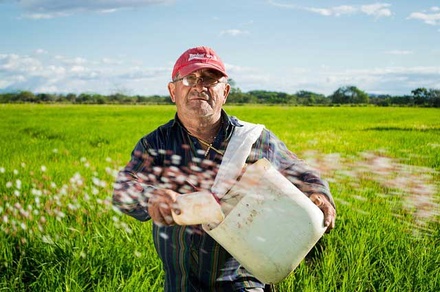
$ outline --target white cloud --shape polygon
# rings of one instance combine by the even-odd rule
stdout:
[[[320,14],[320,15],[327,16],[337,16],[354,14],[359,10],[353,6],[343,5],[342,6],[338,6],[329,8],[304,8],[305,10]]]
[[[353,85],[369,93],[375,93],[395,95],[399,95],[410,94],[410,91],[418,87],[435,88],[440,89],[440,67],[382,67],[368,70],[358,69],[345,70],[335,69],[327,66],[323,66],[319,69],[303,68],[292,68],[289,72],[285,72],[275,75],[248,69],[246,70],[234,70],[233,74],[230,74],[236,82],[236,86],[245,92],[251,90],[260,89],[278,91],[289,93],[294,93],[300,90],[306,90],[327,95],[331,94],[341,86],[349,85]]]
[[[102,63],[112,65],[118,65],[122,64],[122,63],[121,59],[104,58],[102,58],[101,61]]]
[[[93,0],[95,1],[83,0],[70,1],[48,0],[22,0],[18,2],[20,6],[24,11],[24,17],[36,19],[43,19],[67,16],[72,14],[84,12],[111,13],[123,9],[130,9],[142,7],[145,7],[156,4],[165,4],[173,2],[173,0],[111,0],[101,1]]]
[[[300,9],[300,6],[292,4],[286,4],[277,2],[272,0],[268,0],[267,2],[272,5],[278,7],[282,8],[295,9]]]
[[[6,91],[29,90],[35,92],[79,93],[84,92],[94,92],[108,94],[122,86],[135,94],[157,94],[166,95],[171,68],[165,68],[131,67],[126,59],[115,60],[111,58],[102,58],[98,60],[90,60],[79,57],[70,58],[59,55],[55,56],[45,53],[32,56],[15,54],[0,54],[0,91]]]
[[[82,66],[78,66],[76,65],[70,68],[71,73],[72,72],[77,73],[85,72],[86,70],[86,68]]]
[[[390,50],[392,51],[388,51],[384,52],[387,54],[396,55],[409,55],[414,53],[412,51],[404,50]]]
[[[15,54],[0,54],[0,72],[4,71],[17,72],[21,72],[26,73],[38,71],[41,69],[41,62],[37,59],[26,55],[22,56]]]
[[[328,72],[328,76],[334,77],[332,85],[336,85],[340,86],[349,84],[353,84],[362,90],[372,93],[405,94],[410,94],[411,90],[420,87],[435,88],[438,86],[438,82],[440,75],[440,67],[385,67],[368,70],[349,70],[338,72]],[[333,91],[338,88],[333,87]],[[396,84],[400,84],[397,88]]]
[[[42,49],[37,49],[33,52],[36,54],[47,54],[48,52],[46,50]]]
[[[35,92],[79,93],[90,92],[109,94],[122,88],[131,94],[152,95],[168,95],[167,86],[172,65],[165,67],[132,66],[130,61],[122,58],[117,62],[108,62],[113,59],[87,60],[80,57],[69,58],[62,56],[53,57],[48,53],[31,56],[15,54],[0,54],[0,91],[29,90]],[[309,68],[292,68],[287,72],[280,72],[276,73],[257,68],[244,67],[227,63],[225,65],[231,78],[236,82],[236,86],[245,92],[251,90],[270,90],[291,93],[301,90],[307,90],[328,95],[332,94],[339,87],[345,85],[354,85],[362,90],[373,93],[408,94],[416,87],[439,88],[440,72],[440,67],[431,66],[407,67],[382,67],[370,70],[341,70],[326,66],[321,66],[317,69]],[[385,52],[393,54],[411,54],[411,51],[397,50]]]
[[[141,67],[135,66],[137,67],[132,67],[127,70],[127,71],[120,74],[118,76],[121,80],[132,81],[146,81],[150,79],[150,80],[155,78],[158,76],[166,76],[170,75],[170,70],[167,68],[147,68]]]
[[[82,57],[69,57],[62,55],[56,55],[52,57],[52,58],[58,62],[65,64],[70,64],[68,65],[75,64],[81,64],[92,63],[92,62]]]
[[[70,14],[64,13],[26,13],[23,15],[25,18],[36,19],[34,20],[45,19],[49,19],[53,18],[60,17],[68,16]]]
[[[377,17],[387,17],[392,15],[392,13],[390,9],[388,7],[392,6],[390,4],[380,3],[375,3],[377,4],[367,5],[363,5],[361,6],[361,10],[363,13]]]
[[[103,10],[99,11],[99,12],[104,14],[108,14],[112,13],[117,12],[117,9],[107,9]]]
[[[66,72],[66,68],[61,66],[53,65],[49,65],[48,67],[47,65],[47,70],[51,76],[52,75],[55,74],[59,76],[62,75],[64,75]]]
[[[234,36],[234,37],[242,35],[249,34],[249,33],[250,32],[237,29],[231,29],[227,30],[224,30],[220,32],[221,37],[222,36],[225,35]]]
[[[331,7],[324,8],[320,7],[308,7],[290,4],[286,4],[274,1],[275,0],[268,0],[267,2],[272,5],[280,8],[300,10],[304,10],[325,16],[336,16],[351,15],[361,13],[378,18],[379,17],[388,17],[392,15],[392,11],[388,8],[392,5],[391,4],[385,3],[377,3],[369,5],[354,6],[352,5],[343,5]]]
[[[409,15],[407,19],[411,19],[420,20],[427,24],[432,25],[440,25],[440,8],[438,7],[431,7],[428,11],[418,12],[414,12]]]

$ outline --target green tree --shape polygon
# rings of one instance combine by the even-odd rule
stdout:
[[[330,101],[325,95],[312,92],[303,90],[299,90],[301,91],[296,92],[295,96],[296,94],[298,104],[306,105],[323,104],[328,104],[331,102]]]
[[[291,104],[295,102],[295,98],[297,98],[293,95],[290,95],[286,93],[282,92],[278,92],[261,90],[254,90],[249,92],[250,95],[254,96],[254,97],[258,103],[267,104]]]
[[[255,102],[255,98],[250,94],[246,93],[243,93],[240,88],[236,87],[236,83],[231,77],[227,80],[231,87],[229,95],[226,101],[230,104],[240,104],[251,103]]]
[[[383,95],[374,95],[370,96],[370,104],[372,104],[380,106],[390,106],[391,104],[391,97],[390,95],[386,95],[382,94]]]
[[[337,89],[330,97],[332,103],[337,104],[356,104],[369,103],[369,97],[367,93],[361,90],[354,86],[349,85],[351,86],[344,86]]]
[[[440,107],[440,90],[438,89],[431,89],[429,90],[430,98],[430,106],[436,107]]]
[[[87,93],[81,93],[76,99],[76,103],[87,104],[91,104],[96,103],[96,101],[93,94]]]
[[[411,91],[412,94],[414,99],[414,104],[419,105],[425,105],[429,104],[430,95],[429,91],[425,88],[418,88],[416,89]]]
[[[34,102],[36,101],[36,97],[33,92],[27,91],[21,91],[17,96],[17,100],[23,102]]]
[[[40,93],[36,95],[36,99],[38,103],[39,102],[45,103],[54,102],[56,99],[56,95],[54,94],[44,93]]]
[[[77,98],[77,95],[73,93],[68,93],[65,97],[64,99],[67,101],[72,102],[70,103],[75,103]]]
[[[255,97],[248,93],[243,93],[239,88],[235,88],[231,87],[231,88],[227,101],[230,104],[239,104],[252,103],[256,102]]]

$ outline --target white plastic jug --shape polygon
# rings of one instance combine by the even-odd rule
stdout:
[[[242,177],[221,200],[222,208],[227,217],[219,224],[204,224],[203,229],[221,245],[250,272],[263,283],[278,283],[286,277],[295,269],[325,232],[323,213],[312,201],[283,176],[266,159],[262,159],[248,167]]]

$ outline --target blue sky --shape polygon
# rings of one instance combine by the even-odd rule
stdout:
[[[329,95],[342,86],[353,85],[369,93],[399,95],[408,94],[417,87],[440,89],[440,4],[439,0],[347,1],[230,0],[226,1],[173,0],[20,0],[0,0],[0,92],[22,90],[37,92],[77,93],[88,92],[108,94],[117,92],[132,95],[166,95],[173,64],[180,54],[188,48],[203,45],[213,47],[223,60],[230,77],[242,91],[267,90],[294,93],[301,89]]]

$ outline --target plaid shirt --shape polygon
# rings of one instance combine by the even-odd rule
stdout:
[[[222,158],[216,151],[204,151],[199,141],[188,133],[176,116],[175,118],[139,140],[132,153],[130,162],[120,171],[115,184],[113,199],[115,205],[123,212],[141,221],[150,220],[147,210],[147,202],[152,190],[156,188],[167,188],[182,194],[210,188],[213,183]],[[224,249],[198,226],[160,226],[153,224],[154,245],[163,263],[165,274],[165,291],[232,291],[248,287],[261,288],[265,285],[248,272]],[[269,130],[265,129],[254,144],[246,162],[250,164],[263,157],[267,159],[287,178],[306,194],[321,193],[325,195],[333,202],[328,186],[323,180],[300,160]],[[222,126],[212,145],[216,149],[224,152],[235,128],[241,126],[239,121],[222,111]]]

